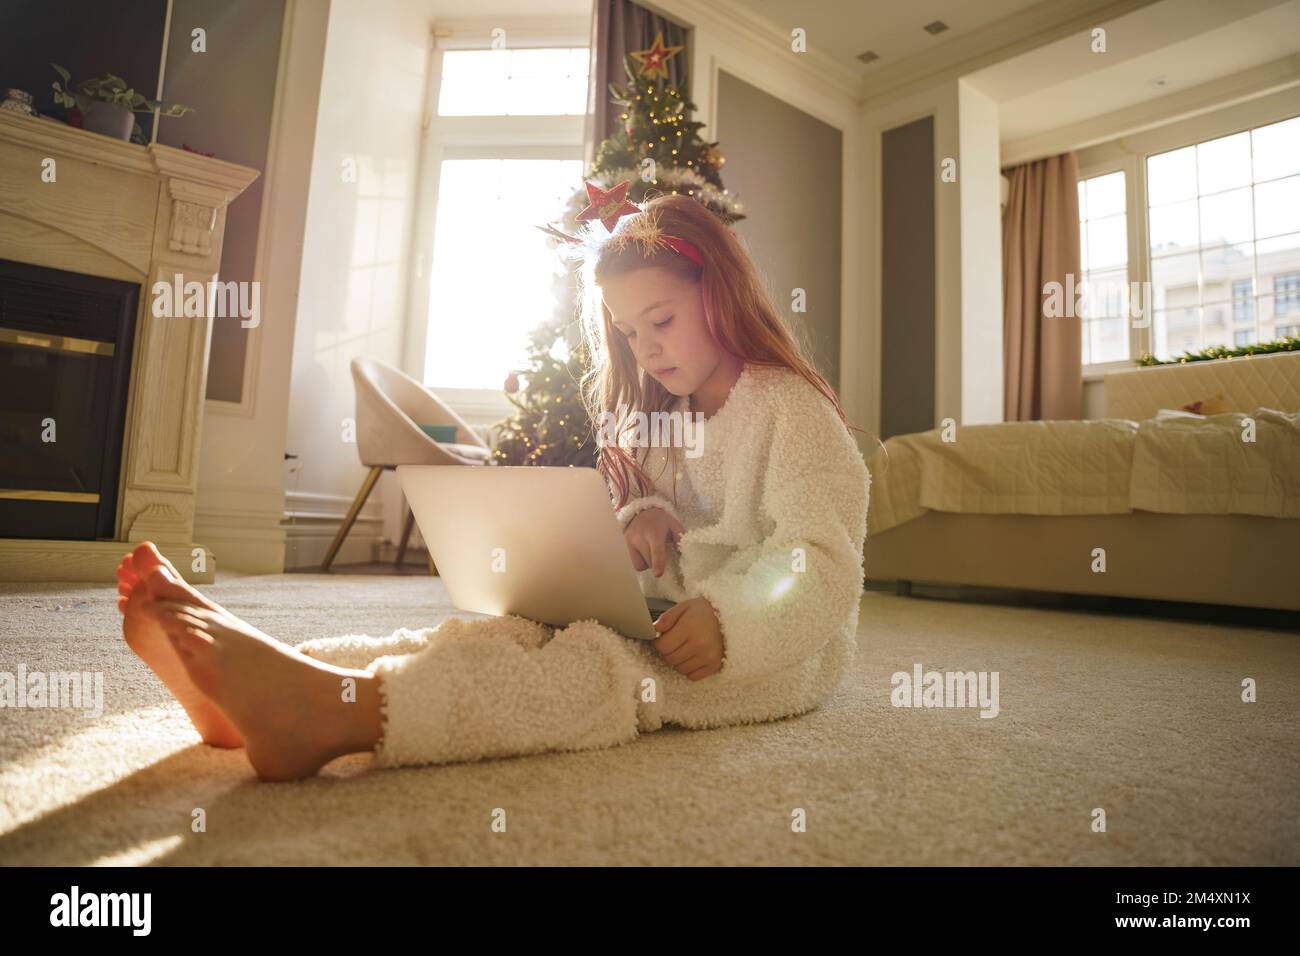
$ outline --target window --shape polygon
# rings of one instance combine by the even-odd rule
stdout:
[[[1300,272],[1285,274],[1274,275],[1273,281],[1275,301],[1274,306],[1274,316],[1300,313]]]
[[[1233,303],[1234,325],[1246,323],[1254,324],[1254,300],[1252,296],[1252,283],[1250,279],[1233,282]]]
[[[559,221],[572,195],[583,186],[583,126],[587,102],[589,49],[574,43],[589,27],[584,17],[561,40],[524,37],[524,28],[509,26],[511,49],[447,49],[457,40],[440,38],[436,118],[432,120],[424,176],[437,180],[436,203],[419,225],[428,262],[428,290],[419,292],[429,311],[412,335],[413,360],[423,360],[425,384],[442,390],[459,412],[488,420],[510,411],[501,388],[509,372],[524,367],[531,332],[561,308],[555,283],[565,264],[536,225]]]
[[[1125,174],[1121,171],[1079,181],[1080,237],[1083,299],[1082,308],[1083,361],[1085,365],[1124,360],[1129,358],[1128,317],[1128,299],[1129,289]]]
[[[484,116],[582,114],[586,111],[588,91],[589,50],[585,47],[563,48],[480,50],[448,50],[443,56],[438,112],[439,116]]]
[[[1159,358],[1170,358],[1186,350],[1271,340],[1281,334],[1275,320],[1278,315],[1300,314],[1300,116],[1287,120],[1147,157],[1148,227],[1152,304],[1151,351]]]
[[[451,159],[442,161],[430,293],[430,324],[425,364],[425,382],[438,387],[500,389],[509,371],[520,368],[527,356],[528,332],[552,316],[558,306],[551,284],[564,265],[542,232],[533,227],[557,219],[582,175],[582,160]]]

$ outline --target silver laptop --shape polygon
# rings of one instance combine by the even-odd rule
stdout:
[[[652,622],[676,602],[643,596],[603,478],[592,468],[503,466],[401,466],[395,470],[422,534],[454,605],[464,611],[493,615],[515,615],[559,627],[590,618],[626,636],[646,640],[658,638]]]

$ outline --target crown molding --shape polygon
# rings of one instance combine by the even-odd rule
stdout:
[[[894,63],[882,62],[869,66],[861,87],[860,105],[870,109],[913,91],[939,84],[1055,41],[1088,28],[1095,27],[1161,0],[1044,0],[1035,5],[956,37],[929,50],[915,54]]]
[[[793,71],[802,82],[817,89],[824,94],[848,103],[856,103],[860,96],[862,79],[858,71],[835,60],[813,45],[805,53],[793,54],[790,48],[790,30],[734,0],[657,0],[652,4],[644,4],[694,29],[705,31],[715,43],[724,43],[758,55],[768,55]]]
[[[1004,143],[1001,150],[1000,165],[1005,168],[1071,150],[1079,150],[1158,127],[1300,85],[1300,53],[1283,58],[1098,116],[1033,135]]]

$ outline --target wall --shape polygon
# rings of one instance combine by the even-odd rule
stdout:
[[[884,248],[881,138],[885,131],[931,115],[934,125],[934,157],[935,307],[933,428],[946,416],[965,424],[1002,421],[1002,333],[1000,181],[996,106],[988,98],[954,79],[867,108],[862,117],[866,163],[862,214],[867,230],[863,260],[867,292],[864,313],[874,349],[869,349],[869,379],[880,381],[882,354],[880,349],[882,266]],[[956,159],[956,181],[946,182],[941,177],[943,160]]]
[[[401,365],[410,223],[414,205],[431,22],[424,4],[405,0],[376,4],[355,0],[335,0],[331,5],[312,164],[293,357],[285,450],[298,456],[286,473],[286,568],[317,566],[367,472],[358,461],[356,445],[344,440],[344,421],[355,416],[355,397],[349,362],[359,355]],[[383,530],[383,503],[388,503],[394,530],[400,521],[394,477],[389,471],[367,505],[339,557],[340,562],[369,560]],[[355,162],[355,182],[344,181],[344,161]]]
[[[928,430],[935,424],[935,318],[934,123],[932,115],[885,130],[881,137],[881,233],[890,237],[881,249],[880,316],[880,350],[890,361],[880,364],[880,438]]]
[[[1000,199],[1002,179],[999,160],[999,120],[997,103],[960,79],[958,85],[959,159],[957,173],[960,190],[961,278],[961,327],[960,331],[961,421],[967,424],[1002,422],[1004,415],[1004,385],[1001,210]]]
[[[166,19],[167,0],[96,0],[92,3],[52,3],[47,0],[3,0],[0,4],[0,91],[12,87],[31,93],[36,110],[63,119],[64,109],[54,103],[51,83],[60,79],[50,63],[57,63],[70,73],[73,84],[111,74],[121,77],[129,86],[152,99],[157,88]],[[135,114],[146,142],[151,136],[153,117],[148,113]]]
[[[739,195],[749,213],[736,227],[766,279],[779,312],[811,348],[814,365],[838,389],[840,377],[841,301],[841,265],[843,201],[841,188],[843,137],[839,130],[723,71],[719,71],[717,89],[718,114],[717,133],[728,159],[723,172],[727,189]],[[796,288],[804,289],[806,313],[792,312],[792,292]],[[799,184],[824,184],[824,189],[791,188]]]
[[[268,137],[252,274],[261,285],[261,321],[257,329],[249,329],[240,403],[208,401],[203,428],[195,534],[196,540],[214,550],[218,568],[267,573],[283,570],[285,534],[281,527],[284,510],[284,456],[291,364],[307,208],[307,196],[330,3],[319,0],[286,0]],[[236,130],[228,130],[234,138],[230,148],[246,148]]]
[[[262,204],[285,7],[285,0],[173,0],[163,84],[163,100],[182,103],[195,110],[181,117],[161,118],[157,141],[177,148],[185,146],[258,170],[263,174],[229,207],[220,273],[222,281],[252,282]],[[258,330],[244,327],[238,318],[218,317],[213,320],[207,389],[208,399],[239,403],[242,398],[248,343]],[[192,50],[192,30],[204,29],[205,53]]]

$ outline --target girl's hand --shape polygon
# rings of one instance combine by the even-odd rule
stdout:
[[[699,680],[720,671],[724,655],[724,643],[715,610],[707,598],[697,597],[674,605],[654,622],[654,627],[662,636],[651,643],[669,665],[693,681]]]
[[[655,577],[661,576],[666,565],[668,543],[677,541],[684,532],[683,526],[663,509],[655,507],[646,509],[637,514],[625,529],[624,534],[634,568],[640,571],[652,566]]]

